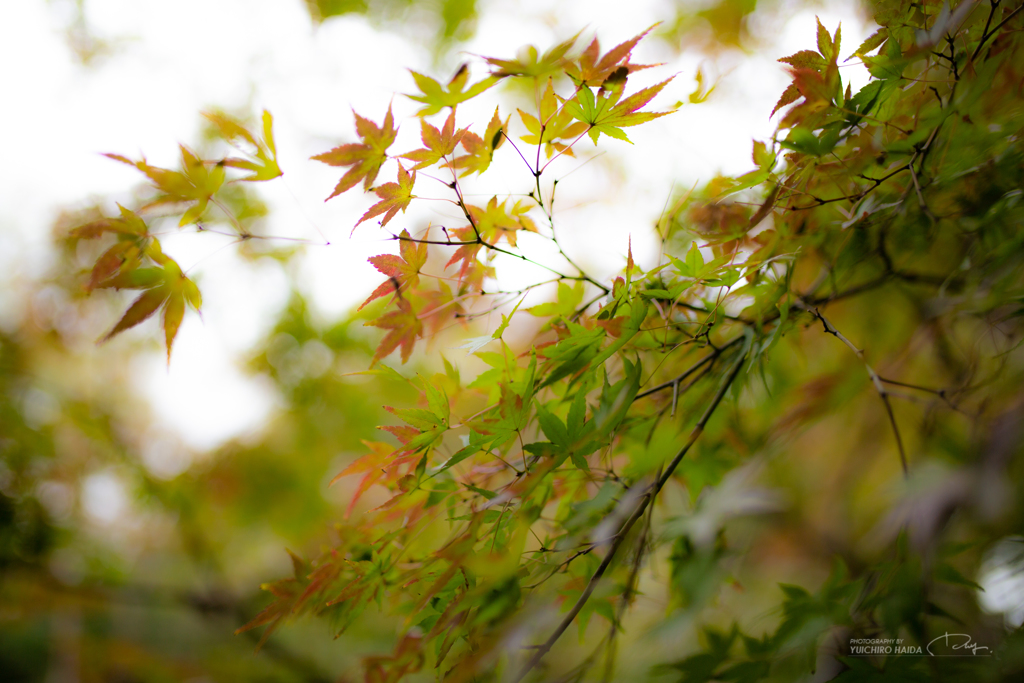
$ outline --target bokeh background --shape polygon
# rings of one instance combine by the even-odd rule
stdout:
[[[767,116],[788,78],[776,59],[811,45],[816,14],[831,29],[842,20],[844,43],[852,50],[874,27],[859,4],[767,0],[675,1],[393,0],[12,0],[0,4],[0,122],[6,135],[0,177],[0,672],[9,681],[322,681],[357,677],[360,657],[389,650],[398,625],[369,614],[365,628],[335,641],[325,624],[306,620],[280,631],[255,658],[253,634],[232,635],[266,603],[258,585],[291,571],[287,549],[313,555],[330,542],[332,522],[343,515],[348,488],[326,485],[372,439],[384,405],[410,401],[400,386],[353,374],[368,367],[377,336],[354,310],[378,282],[367,256],[394,249],[373,226],[348,236],[366,201],[355,193],[324,203],[337,177],[308,158],[354,136],[350,108],[378,121],[391,102],[400,121],[415,111],[408,67],[444,78],[477,55],[509,56],[528,43],[544,48],[581,31],[609,46],[662,22],[636,52],[637,61],[666,63],[655,76],[678,73],[662,104],[685,103],[677,113],[630,133],[635,145],[617,144],[588,164],[583,156],[559,190],[568,218],[567,249],[596,273],[620,267],[628,236],[639,261],[654,256],[653,224],[672,193],[723,174],[749,170],[750,140],[770,138],[776,124]],[[211,234],[168,235],[163,245],[204,289],[204,317],[187,316],[168,365],[153,322],[97,346],[125,303],[115,294],[86,298],[82,286],[87,260],[64,238],[69,228],[138,196],[139,174],[100,155],[106,151],[174,166],[180,143],[200,149],[212,139],[199,112],[219,110],[252,120],[264,108],[273,112],[283,178],[236,199],[264,238],[239,245]],[[1024,618],[1019,577],[1010,551],[990,555],[981,571],[985,608],[1017,625]],[[413,370],[443,356],[457,362],[466,354],[441,338]],[[698,69],[715,89],[703,104],[690,104]],[[410,211],[409,221],[443,222],[445,215],[430,206]],[[501,263],[498,272],[512,282],[532,275]],[[406,124],[398,147],[413,148],[417,126]],[[503,93],[502,111],[511,111],[517,93]],[[857,87],[859,66],[842,74]]]

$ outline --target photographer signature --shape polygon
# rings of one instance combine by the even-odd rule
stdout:
[[[988,646],[981,646],[974,642],[971,636],[967,634],[951,634],[947,632],[942,636],[937,637],[928,643],[926,650],[929,655],[936,656],[932,649],[932,645],[941,640],[949,649],[970,651],[972,655],[977,655],[979,650],[989,651]]]

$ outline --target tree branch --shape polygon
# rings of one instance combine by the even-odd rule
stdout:
[[[652,484],[644,484],[645,491],[633,512],[623,523],[614,537],[609,550],[592,576],[582,594],[551,635],[543,644],[539,646],[529,660],[513,679],[514,683],[519,683],[536,666],[575,619],[587,602],[632,528],[670,478],[687,453],[699,437],[710,418],[724,397],[743,365],[747,353],[741,353],[705,411],[693,429],[685,444],[665,469],[661,477]]]
[[[888,393],[884,386],[883,380],[867,362],[863,352],[839,331],[832,324],[817,308],[809,308],[797,302],[799,305],[812,314],[822,322],[825,332],[834,336],[851,349],[864,364],[868,374],[876,390],[883,402],[895,436],[903,472],[905,479],[909,476],[906,454],[899,429],[890,402]]]

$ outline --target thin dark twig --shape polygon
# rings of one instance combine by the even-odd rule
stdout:
[[[829,199],[822,199],[813,195],[808,195],[813,199],[815,203],[804,206],[787,207],[791,211],[802,211],[812,209],[827,204],[847,200],[859,201],[886,181],[899,173],[912,168],[912,164],[918,159],[916,153],[907,164],[901,166],[880,178],[873,178],[862,175],[859,177],[874,184],[860,192]]]
[[[906,454],[904,446],[887,391],[884,386],[882,379],[866,360],[863,351],[855,345],[847,338],[816,308],[804,308],[822,322],[825,332],[834,336],[852,350],[863,363],[871,380],[885,407],[887,415],[894,433],[900,457],[904,477],[908,478],[909,474]]]
[[[513,147],[517,152],[527,166],[531,173],[531,174],[535,174],[536,170],[531,166],[529,162],[515,144],[511,137],[505,133],[504,129],[499,129],[501,133],[505,138]]]
[[[651,531],[653,508],[649,507],[641,533],[636,546],[635,556],[626,585],[626,589],[618,606],[607,637],[607,656],[604,674],[602,679],[604,683],[610,683],[615,667],[616,637],[621,630],[621,623],[626,611],[634,601],[638,592],[638,581],[640,572]]]
[[[972,56],[972,62],[976,59],[985,43],[1003,27],[1007,23],[1024,8],[1024,3],[1007,16],[996,26],[990,31],[986,31],[979,43],[979,44]],[[993,3],[993,13],[995,8],[999,3]]]
[[[726,350],[744,339],[745,338],[741,335],[728,342],[714,351],[714,352],[706,356],[675,378],[638,394],[635,396],[634,401],[673,386],[678,387],[679,383],[684,380],[699,369],[706,363],[713,360]]]
[[[741,353],[702,416],[693,429],[687,441],[666,468],[661,477],[652,484],[638,483],[633,486],[642,486],[647,489],[640,499],[631,515],[624,521],[615,535],[608,551],[589,581],[582,594],[548,639],[536,649],[533,655],[513,679],[514,683],[519,683],[541,660],[570,625],[589,599],[633,526],[641,518],[648,507],[673,474],[675,470],[703,431],[705,426],[724,397],[743,365],[746,354]]]
[[[907,383],[889,379],[884,377],[880,377],[881,381],[885,383],[933,394],[941,399],[950,408],[958,412],[965,412],[949,398],[950,392],[946,389],[936,389],[929,387]]]
[[[934,225],[937,219],[931,211],[925,202],[917,174],[912,163],[909,168],[914,187],[918,201],[919,207],[924,214],[929,218],[933,225]]]

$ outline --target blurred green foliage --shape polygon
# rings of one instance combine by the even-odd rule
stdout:
[[[202,455],[176,477],[157,476],[141,455],[154,438],[132,395],[123,358],[95,368],[77,358],[93,317],[111,318],[109,304],[80,292],[91,245],[63,242],[62,260],[35,289],[18,328],[0,339],[0,667],[11,680],[322,680],[431,678],[449,654],[466,681],[510,678],[521,647],[543,640],[558,617],[551,604],[582,604],[576,622],[535,675],[543,680],[786,681],[1014,681],[1024,672],[1022,629],[1002,612],[985,608],[979,589],[993,549],[1018,542],[1024,526],[1024,350],[1024,229],[1020,5],[979,4],[973,15],[939,2],[878,4],[879,33],[855,51],[873,77],[858,93],[841,87],[839,30],[818,29],[815,47],[786,58],[793,78],[775,139],[753,145],[752,171],[681,195],[657,227],[665,260],[646,272],[632,264],[611,287],[581,274],[560,280],[558,301],[520,312],[548,319],[534,346],[476,353],[478,374],[414,355],[424,377],[387,370],[354,379],[376,356],[361,324],[420,306],[425,319],[451,291],[419,284],[340,323],[318,324],[298,293],[252,356],[249,369],[271,380],[283,404],[262,433]],[[725,2],[683,15],[669,31],[683,37],[701,23],[723,45],[747,46],[754,3]],[[946,633],[970,634],[992,657],[851,656],[851,642],[896,637],[919,648],[936,643]],[[343,478],[338,499],[325,496],[326,482],[360,455],[368,473],[391,468],[349,517],[345,509],[357,486]],[[263,609],[268,632],[303,611],[323,614],[329,624],[300,620],[267,639],[261,658],[250,658],[255,637],[228,635]],[[255,194],[236,185],[225,198],[241,235],[260,235],[263,212]],[[89,487],[124,488],[130,508],[109,520],[86,509]],[[686,443],[656,505],[630,508],[642,483],[658,476]],[[443,3],[444,36],[458,39],[474,10],[473,4]],[[574,56],[576,81],[622,89],[625,82]],[[518,463],[551,478],[490,505],[522,476]],[[316,18],[374,9],[369,5],[315,4]],[[471,254],[466,263],[482,293],[486,263]],[[363,447],[380,423],[397,439]],[[602,308],[585,317],[584,286]],[[266,586],[273,598],[257,595],[258,582],[289,575]],[[639,510],[637,527],[624,526],[625,511]],[[508,232],[531,228],[502,216]],[[545,210],[538,167],[536,201]],[[594,539],[616,539],[610,552]],[[398,1],[379,16],[409,7]]]
[[[311,16],[320,23],[332,17],[350,14],[364,14],[373,22],[387,26],[418,25],[417,31],[424,31],[423,23],[413,20],[417,18],[426,18],[428,22],[438,24],[433,41],[435,48],[444,49],[454,42],[465,40],[472,35],[477,14],[477,0],[306,0]]]

